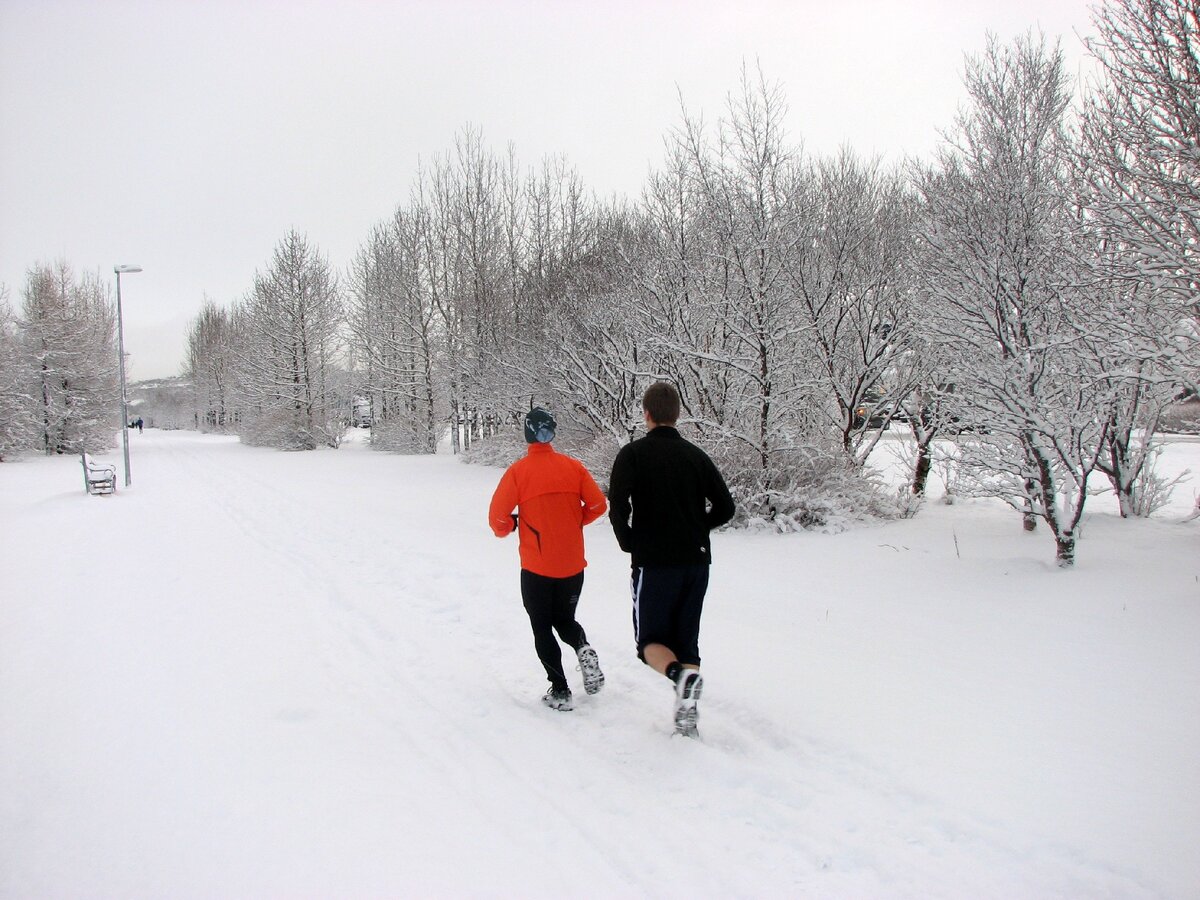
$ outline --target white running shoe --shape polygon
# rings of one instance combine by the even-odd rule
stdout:
[[[590,645],[584,645],[578,651],[579,668],[582,673],[585,692],[590,695],[598,693],[605,683],[605,677],[602,672],[598,660],[598,655]]]
[[[549,708],[562,711],[569,711],[574,709],[572,694],[568,688],[558,689],[551,687],[542,698],[542,702]]]
[[[676,682],[676,702],[674,715],[675,733],[690,737],[698,737],[698,714],[697,703],[703,688],[703,679],[698,670],[685,668],[680,673]]]

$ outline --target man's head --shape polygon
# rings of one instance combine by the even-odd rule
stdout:
[[[551,413],[541,407],[534,407],[526,414],[524,426],[525,436],[527,443],[549,443],[555,438],[556,422]]]
[[[671,383],[659,381],[649,386],[644,394],[642,403],[644,411],[649,421],[656,425],[674,426],[678,421],[681,405],[679,393]]]

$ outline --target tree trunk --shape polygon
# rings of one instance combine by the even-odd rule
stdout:
[[[911,491],[915,496],[924,496],[932,463],[932,457],[928,443],[919,442],[917,446],[917,457]]]
[[[1076,538],[1074,531],[1064,531],[1056,537],[1056,563],[1061,568],[1072,568],[1075,562]]]
[[[1024,509],[1022,515],[1022,522],[1023,530],[1027,532],[1032,532],[1036,530],[1038,521],[1038,516],[1031,496],[1032,492],[1036,487],[1036,483],[1027,478],[1025,485],[1027,495],[1024,504]]]
[[[1123,518],[1128,518],[1135,515],[1136,501],[1134,489],[1132,485],[1120,485],[1116,491],[1119,505],[1120,516]]]

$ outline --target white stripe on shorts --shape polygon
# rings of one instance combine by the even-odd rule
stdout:
[[[640,594],[642,586],[642,578],[644,569],[640,567],[632,569],[631,582],[631,590],[633,606],[633,616],[635,636],[635,643],[640,644]]]

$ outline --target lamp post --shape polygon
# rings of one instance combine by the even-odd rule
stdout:
[[[119,363],[121,398],[122,431],[124,466],[124,485],[129,488],[131,482],[128,437],[128,423],[125,360],[123,337],[123,326],[121,296],[121,274],[137,273],[142,271],[141,266],[131,265],[118,265],[113,268],[116,275],[119,353]]]

